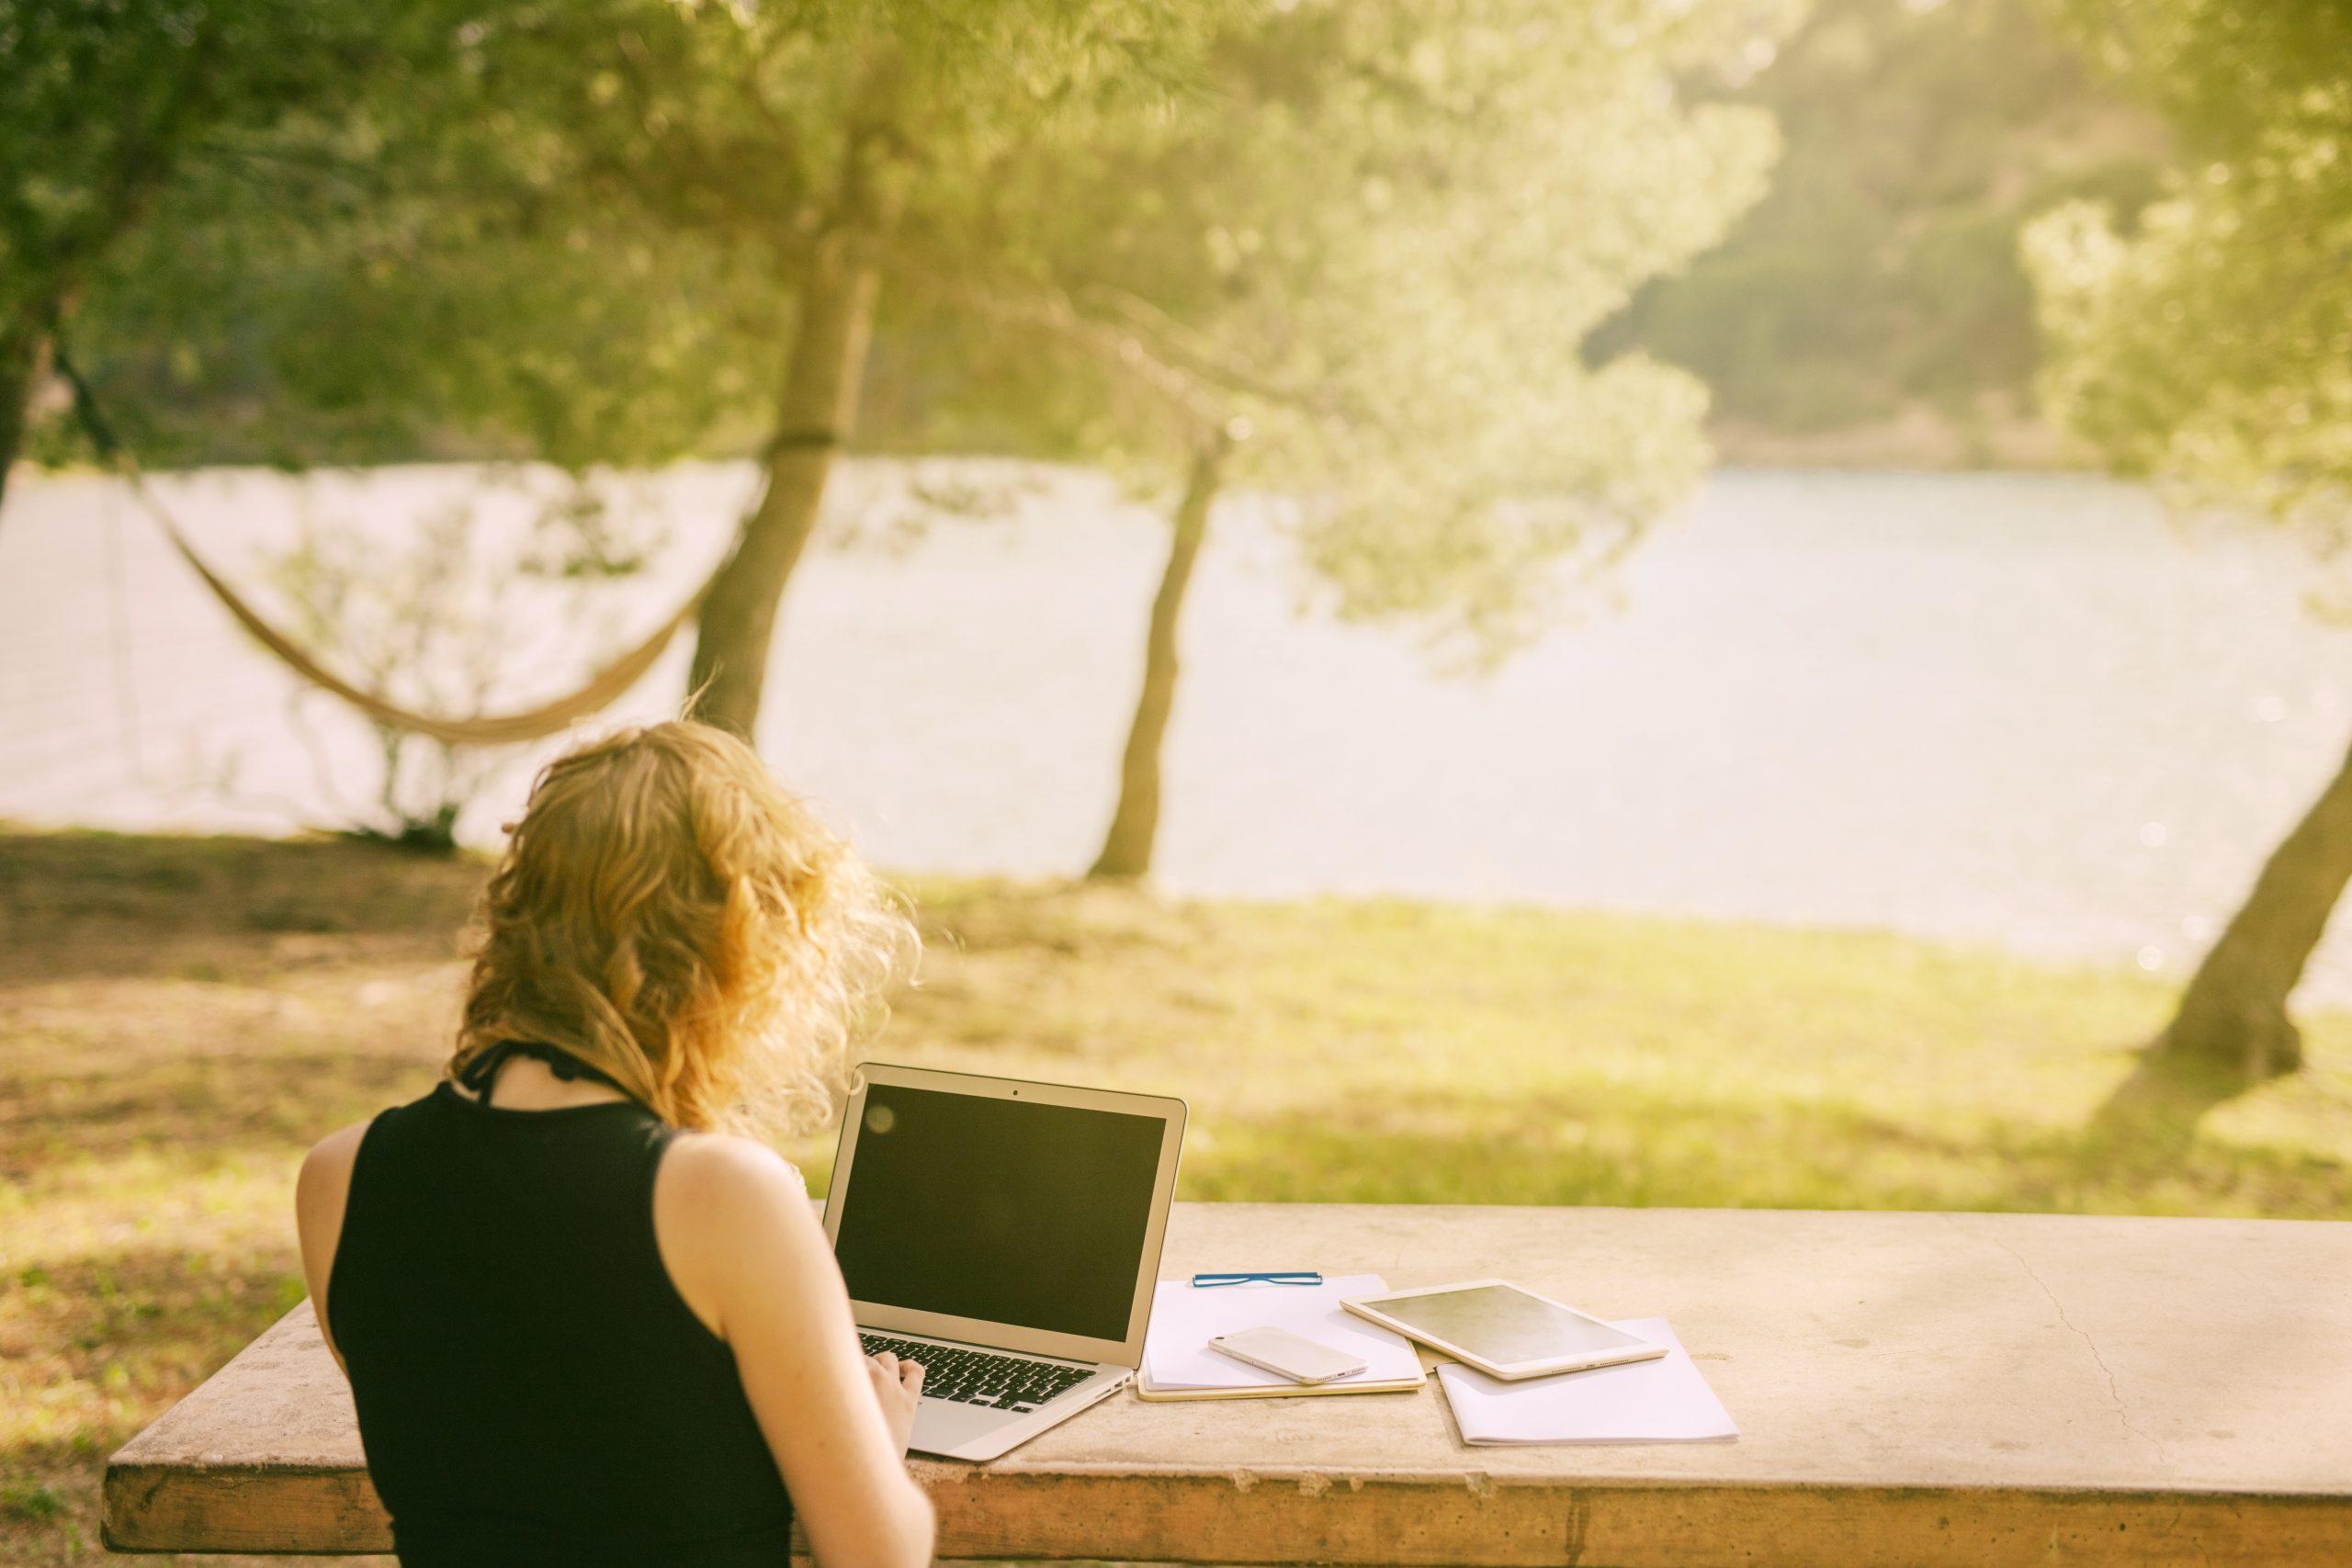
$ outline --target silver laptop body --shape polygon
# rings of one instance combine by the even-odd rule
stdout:
[[[1179,1160],[1187,1107],[1179,1100],[867,1063],[857,1069],[823,1213],[865,1347],[922,1360],[928,1370],[910,1446],[923,1453],[969,1460],[991,1460],[1123,1388],[1138,1370]]]

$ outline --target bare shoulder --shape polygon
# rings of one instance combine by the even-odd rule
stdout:
[[[763,1211],[773,1206],[807,1203],[807,1188],[799,1170],[773,1149],[751,1138],[719,1133],[686,1133],[675,1137],[662,1161],[657,1181],[687,1209],[715,1215]]]
[[[774,1302],[785,1280],[807,1273],[817,1258],[830,1256],[808,1207],[804,1181],[797,1168],[767,1146],[749,1138],[695,1132],[673,1139],[656,1175],[653,1207],[657,1247],[672,1281],[691,1310],[714,1333],[729,1340],[729,1308]]]
[[[346,1198],[352,1171],[368,1124],[362,1122],[342,1127],[320,1141],[305,1156],[298,1177],[297,1192],[298,1213],[307,1232],[312,1218],[330,1208],[338,1218]]]

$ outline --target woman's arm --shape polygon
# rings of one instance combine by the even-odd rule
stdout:
[[[935,1529],[932,1505],[906,1471],[904,1454],[922,1371],[876,1363],[861,1354],[845,1286],[797,1172],[773,1151],[749,1140],[716,1134],[676,1138],[662,1161],[655,1184],[655,1227],[663,1263],[689,1307],[731,1348],[749,1400],[777,1462],[818,1562],[829,1568],[924,1568],[931,1561]]]
[[[342,1229],[353,1166],[368,1125],[360,1123],[342,1128],[322,1140],[307,1156],[297,1178],[296,1210],[299,1241],[308,1292],[322,1338],[340,1367],[344,1366],[342,1355],[334,1344],[327,1322],[326,1292]]]

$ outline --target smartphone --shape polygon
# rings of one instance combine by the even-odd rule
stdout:
[[[1364,1371],[1367,1363],[1345,1352],[1279,1327],[1261,1326],[1211,1337],[1209,1348],[1240,1361],[1304,1384],[1324,1383]]]

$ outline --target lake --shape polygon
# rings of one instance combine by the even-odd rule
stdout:
[[[1223,510],[1183,624],[1184,668],[1169,749],[1160,880],[1176,890],[1246,897],[1378,893],[1866,927],[2176,971],[2190,963],[2352,740],[2352,677],[2343,639],[2302,613],[2303,567],[2285,543],[2247,532],[2186,536],[2143,491],[2080,476],[1724,471],[1631,559],[1617,593],[1487,677],[1437,668],[1408,632],[1338,624],[1317,609],[1262,510],[1242,500]],[[908,539],[893,525],[914,506],[903,467],[868,461],[846,475],[830,547],[812,552],[787,595],[761,738],[763,752],[893,868],[1049,875],[1083,869],[1107,818],[1165,534],[1159,518],[1091,475],[998,465],[932,467],[1011,491],[1006,516],[944,518]],[[365,729],[248,644],[111,479],[17,476],[0,518],[0,816],[28,822],[274,831],[341,821],[374,791],[375,754]],[[708,566],[751,481],[741,466],[706,465],[614,481],[633,514],[667,530],[648,574],[567,599],[551,589],[506,612],[493,706],[545,698],[662,615]],[[261,564],[307,517],[360,538],[397,539],[481,481],[476,470],[439,466],[311,479],[218,469],[160,480],[159,493],[224,566],[272,604]],[[546,746],[500,766],[464,823],[483,842],[514,811]],[[2306,997],[2352,1000],[2352,928],[2327,942]],[[616,714],[658,716],[683,689],[683,643]],[[484,503],[481,536],[513,539],[530,506],[513,483]]]

